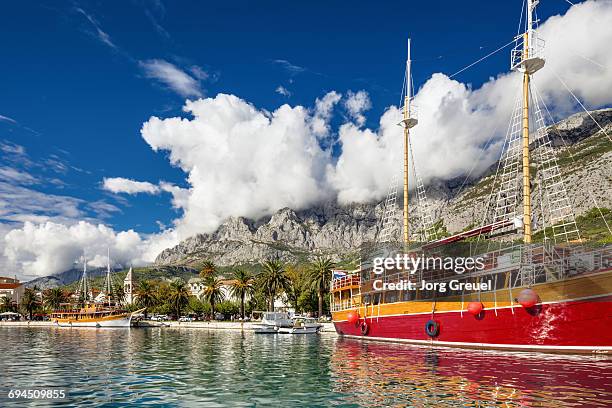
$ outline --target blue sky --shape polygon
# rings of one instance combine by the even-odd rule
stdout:
[[[452,73],[515,35],[521,2],[457,2],[453,1],[405,2],[291,2],[279,1],[249,2],[157,2],[153,1],[99,2],[30,1],[5,3],[0,19],[0,47],[3,57],[0,66],[0,114],[19,123],[0,122],[0,138],[23,146],[34,162],[56,157],[68,167],[58,173],[43,167],[32,170],[62,181],[62,185],[43,183],[36,185],[38,191],[78,197],[88,201],[103,201],[118,207],[105,221],[120,229],[134,228],[146,232],[157,231],[156,219],[168,224],[177,214],[169,207],[169,196],[139,196],[126,205],[100,189],[102,177],[124,176],[140,180],[165,180],[184,186],[184,173],[169,165],[163,153],[154,153],[138,134],[142,123],[151,116],[179,116],[185,98],[145,75],[137,61],[162,59],[181,67],[199,66],[209,75],[201,83],[202,95],[213,96],[219,92],[235,94],[269,111],[286,102],[308,106],[328,90],[366,90],[371,95],[373,123],[386,106],[397,102],[401,85],[407,35],[413,37],[414,80],[417,87],[435,71]],[[477,86],[490,76],[507,69],[507,53],[501,53],[459,77]],[[570,6],[562,0],[546,1],[540,8],[540,15],[563,12]],[[290,98],[274,92],[281,85],[291,93]],[[97,30],[107,34],[110,44],[105,42]]]
[[[140,134],[142,126],[151,118],[192,117],[182,110],[186,99],[213,97],[220,93],[235,95],[262,111],[274,111],[284,104],[314,109],[315,101],[334,90],[345,97],[362,90],[367,93],[371,107],[365,116],[365,129],[377,129],[382,114],[399,101],[406,55],[406,38],[412,37],[413,77],[417,90],[438,71],[449,75],[511,40],[517,32],[522,1],[333,2],[241,1],[138,1],[30,1],[5,3],[0,18],[0,156],[5,186],[14,185],[15,197],[0,215],[0,234],[28,219],[43,221],[46,215],[66,224],[78,219],[105,224],[117,231],[133,229],[142,234],[156,233],[180,217],[183,210],[172,207],[172,195],[158,189],[156,194],[116,194],[102,188],[103,178],[123,177],[156,185],[162,180],[180,188],[190,188],[187,178],[194,175],[170,163],[168,150],[155,150]],[[509,52],[508,48],[454,78],[458,83],[444,83],[441,87],[460,86],[459,93],[477,89],[497,75],[508,73]],[[545,0],[537,7],[540,20],[567,12],[571,5],[565,0]],[[351,114],[341,108],[330,120],[332,140],[342,139],[338,128]],[[173,68],[174,84],[160,79],[160,71]],[[346,142],[335,143],[332,160],[339,155]],[[593,95],[595,107],[609,102]]]

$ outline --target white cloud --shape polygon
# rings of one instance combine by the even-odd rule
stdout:
[[[132,195],[140,193],[156,194],[160,192],[160,188],[152,183],[148,182],[137,181],[120,177],[116,177],[112,178],[103,178],[102,188],[113,193],[126,193]]]
[[[190,191],[189,189],[182,188],[165,181],[160,181],[157,185],[149,182],[143,182],[119,177],[103,179],[102,188],[113,193],[124,193],[132,195],[141,193],[150,194],[158,194],[162,192],[166,192],[172,195],[172,207],[176,209],[183,209],[187,207]],[[120,209],[103,202],[96,206],[100,212],[106,214],[118,211]]]
[[[147,77],[157,80],[175,92],[184,97],[202,97],[202,92],[200,85],[199,80],[190,75],[175,65],[164,60],[155,59],[138,62]],[[197,74],[193,75],[198,75],[204,72],[200,69]]]
[[[419,90],[413,102],[419,107],[419,124],[411,130],[411,141],[415,154],[417,170],[425,182],[433,178],[448,179],[466,174],[473,168],[472,176],[479,175],[498,158],[503,138],[507,129],[515,97],[521,89],[521,78],[519,73],[506,73],[490,80],[477,89],[453,79],[444,74],[436,73]],[[557,78],[556,74],[592,108],[612,104],[612,70],[602,67],[612,67],[612,55],[609,51],[609,45],[612,41],[612,2],[590,1],[571,7],[565,15],[552,17],[540,26],[540,34],[546,41],[547,65],[533,76],[533,83],[559,118],[577,110],[576,103]],[[376,131],[345,125],[340,129],[339,135],[343,151],[335,166],[329,166],[328,174],[341,202],[365,201],[383,198],[393,173],[401,170],[401,159],[396,155],[402,148],[402,128],[393,124],[400,122],[401,114],[393,105],[382,115],[380,128]],[[483,148],[492,136],[491,144]]]
[[[0,142],[0,151],[8,155],[15,156],[22,158],[26,155],[25,149],[23,146],[13,143],[9,141],[2,141],[4,142]]]
[[[0,115],[0,121],[8,122],[13,124],[17,124],[17,121],[9,117],[2,115]]]
[[[36,224],[27,221],[21,228],[11,230],[4,236],[4,254],[6,258],[6,264],[17,266],[27,276],[44,276],[68,270],[85,254],[88,260],[89,265],[96,267],[104,266],[107,261],[107,248],[110,248],[112,261],[116,264],[131,264],[139,265],[145,263],[140,257],[143,251],[143,243],[138,233],[130,230],[117,233],[110,228],[100,224],[96,225],[82,221],[69,226],[52,222]]]
[[[284,68],[289,74],[294,75],[305,72],[306,68],[293,64],[290,62],[286,60],[282,59],[277,59],[272,61],[274,63]]]
[[[315,135],[321,137],[329,135],[329,120],[331,117],[333,109],[340,100],[342,96],[341,94],[335,91],[330,91],[321,98],[316,98],[314,113],[311,123],[312,129]]]
[[[193,75],[196,78],[200,80],[205,80],[209,78],[210,77],[209,73],[200,67],[196,65],[190,67],[190,71]]]
[[[344,102],[344,105],[348,112],[351,118],[353,118],[357,124],[357,125],[362,126],[364,125],[366,119],[363,113],[371,108],[371,102],[369,96],[367,92],[362,90],[355,93],[350,90],[347,94],[347,98]]]
[[[100,25],[93,16],[85,11],[81,8],[77,7],[75,10],[79,13],[83,15],[89,22],[93,28],[95,32],[94,34],[98,40],[110,47],[117,50],[117,47],[112,41],[109,35],[104,31],[102,29]]]
[[[5,182],[19,184],[24,185],[33,184],[38,182],[37,178],[28,173],[14,168],[8,167],[0,167],[0,180]]]
[[[155,184],[117,178],[116,192],[128,192],[127,182],[144,183],[144,193],[172,193],[172,206],[182,213],[171,226],[152,236],[142,237],[128,230],[123,237],[124,259],[131,262],[150,261],[162,250],[193,234],[212,231],[228,216],[262,217],[283,207],[304,208],[325,199],[336,198],[342,203],[371,201],[383,198],[393,172],[401,172],[402,130],[397,124],[402,116],[396,105],[388,107],[381,117],[377,129],[365,129],[365,113],[371,104],[366,92],[348,93],[343,104],[352,120],[333,132],[330,123],[334,107],[343,99],[339,93],[332,91],[316,101],[314,108],[284,105],[272,112],[257,108],[236,96],[220,94],[215,97],[187,102],[184,109],[192,118],[150,118],[142,127],[141,134],[154,151],[167,150],[172,164],[187,172],[188,189],[162,182]],[[436,72],[419,90],[414,101],[419,107],[419,123],[410,133],[419,172],[426,181],[432,178],[448,179],[466,174],[474,167],[473,175],[480,173],[495,161],[508,124],[514,97],[521,88],[520,74],[505,73],[475,88]],[[552,17],[541,26],[540,32],[546,40],[547,65],[533,77],[535,85],[558,116],[576,110],[574,103],[555,76],[556,71],[574,92],[592,108],[612,103],[612,69],[612,55],[608,48],[612,40],[612,2],[589,1],[572,7],[565,15]],[[26,188],[0,182],[0,218],[14,223],[32,221],[7,234],[5,252],[18,270],[46,275],[72,264],[84,250],[103,257],[107,245],[118,246],[118,233],[91,220],[75,228],[75,219],[83,217],[78,199],[40,195]],[[331,138],[342,150],[336,159],[320,143]],[[189,90],[193,81],[178,81],[181,92],[198,96]],[[62,246],[62,233],[68,237],[66,247]],[[482,149],[492,135],[493,143]],[[290,70],[286,62],[276,62]]]
[[[288,89],[281,85],[280,85],[276,88],[275,92],[286,97],[290,97],[291,96],[291,92]]]
[[[385,192],[390,180],[390,175],[399,170],[399,157],[402,153],[401,129],[397,126],[399,111],[393,106],[385,112],[381,118],[378,133],[368,129],[361,129],[354,124],[350,123],[342,125],[339,131],[339,140],[342,146],[342,153],[335,164],[330,163],[327,168],[327,177],[337,194],[338,203],[345,204],[356,202],[369,202],[381,198],[381,192]]]
[[[190,190],[176,186],[170,183],[161,181],[159,187],[162,191],[170,193],[172,196],[172,204],[173,208],[178,209],[183,209],[187,208],[189,202]]]
[[[85,214],[80,210],[79,206],[83,204],[83,200],[77,198],[43,193],[21,186],[11,183],[0,181],[0,222],[9,223],[20,223],[28,221],[35,222],[44,222],[51,220],[58,222],[74,222],[74,220],[85,218]]]
[[[215,97],[186,103],[184,110],[193,114],[193,119],[170,118],[162,120],[154,116],[144,124],[141,133],[154,150],[169,150],[171,162],[189,174],[188,181],[191,187],[188,197],[182,196],[180,206],[184,208],[184,215],[176,224],[178,236],[182,238],[198,232],[211,232],[228,216],[239,215],[257,218],[270,213],[282,207],[303,208],[329,196],[328,187],[324,179],[325,167],[330,160],[329,154],[321,149],[316,138],[310,130],[311,117],[307,108],[284,105],[271,113],[260,110],[233,95],[220,94]]]

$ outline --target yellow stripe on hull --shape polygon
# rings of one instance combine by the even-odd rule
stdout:
[[[131,313],[125,313],[127,314],[114,315],[102,317],[77,319],[69,318],[58,318],[54,320],[56,324],[61,327],[130,327],[131,323]]]
[[[452,296],[441,298],[437,301],[427,300],[418,300],[402,301],[377,305],[357,306],[343,310],[332,312],[333,321],[345,321],[349,311],[356,310],[360,317],[375,317],[438,312],[448,312],[465,311],[469,302],[473,300],[478,300],[478,293],[465,294],[463,301],[460,296]],[[548,303],[561,302],[571,299],[584,299],[595,298],[612,294],[612,270],[607,270],[598,273],[590,274],[548,283],[535,284],[530,287],[539,295],[541,303]],[[480,299],[485,309],[491,309],[518,306],[514,300],[525,287],[516,287],[511,289],[506,288],[488,292],[481,292]]]

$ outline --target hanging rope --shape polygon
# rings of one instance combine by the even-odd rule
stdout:
[[[456,195],[458,198],[476,166],[480,163],[480,160],[485,151],[487,150],[494,138],[499,127],[499,121],[496,121],[496,124],[491,135],[483,147],[480,152],[477,158],[474,162],[471,168],[464,179]]]
[[[591,114],[584,106],[577,96],[572,92],[566,84],[559,76],[555,71],[551,69],[553,73],[566,89],[573,97],[577,102],[579,105],[588,115],[599,128],[608,138],[612,143],[612,137],[610,137],[600,124],[599,124]]]
[[[518,37],[520,33],[524,13],[525,9],[526,0],[523,0],[520,17],[519,23],[517,28],[517,32],[516,36]]]
[[[457,75],[461,73],[475,65],[481,62],[491,56],[502,50],[515,42],[514,38],[513,40],[500,47],[488,54],[474,62],[466,66],[460,70],[449,76],[449,79],[451,79]]]
[[[398,106],[401,109],[405,93],[404,95],[404,93],[406,89],[406,71],[405,69],[403,82],[402,84],[402,88],[400,96],[400,100]]]
[[[543,98],[539,95],[539,91],[532,80],[532,85],[535,92],[539,97],[539,99],[542,103],[548,115],[553,123],[553,125],[551,126],[560,138],[567,150],[573,163],[577,163],[568,145],[554,123],[554,120]],[[587,189],[589,196],[593,202],[606,226],[610,234],[612,234],[612,230],[607,222],[603,213],[597,202],[592,194],[590,189]]]
[[[495,189],[498,180],[499,172],[501,168],[507,146],[509,146],[509,141],[513,120],[515,110],[518,109],[518,104],[520,101],[520,94],[522,90],[521,88],[517,88],[515,96],[515,101],[511,117],[509,121],[507,130],[500,156],[492,183],[491,184],[491,189],[484,210],[481,225],[486,225],[487,221],[494,194],[496,196]],[[476,242],[476,247],[480,241],[483,232],[479,232]]]

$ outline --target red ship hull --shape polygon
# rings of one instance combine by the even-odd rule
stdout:
[[[362,333],[364,319],[360,318],[358,324],[351,324],[347,320],[334,322],[336,330],[341,335],[361,337],[376,340],[404,341],[409,343],[474,348],[533,350],[552,352],[612,353],[612,296],[608,295],[596,299],[553,302],[539,305],[531,309],[525,309],[521,305],[485,310],[477,317],[465,312],[455,311],[396,315],[365,318],[367,329],[366,335]],[[425,327],[428,320],[433,320],[439,324],[439,334],[432,338],[427,335]]]

